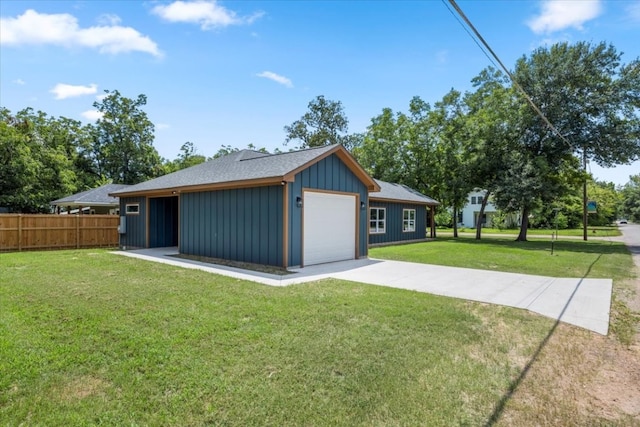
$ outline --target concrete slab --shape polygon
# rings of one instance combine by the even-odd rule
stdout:
[[[273,286],[284,286],[330,278],[410,290],[457,298],[526,309],[548,317],[605,335],[608,331],[612,288],[612,279],[559,278],[422,264],[398,261],[366,259],[338,262],[291,270],[292,274],[276,275],[193,261],[175,257],[178,253],[177,248],[156,248],[131,251],[117,251],[116,254],[188,268],[196,269]]]

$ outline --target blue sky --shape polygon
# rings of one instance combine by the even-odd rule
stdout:
[[[241,148],[250,143],[267,149],[284,148],[284,128],[306,112],[308,103],[318,95],[342,103],[349,121],[349,132],[361,132],[386,107],[405,112],[413,95],[433,104],[452,88],[462,91],[471,89],[470,80],[491,63],[442,1],[15,1],[0,1],[0,105],[15,112],[28,106],[54,116],[63,116],[89,122],[96,120],[93,103],[105,90],[117,90],[130,99],[144,93],[149,98],[145,110],[156,127],[155,147],[164,158],[175,159],[183,142],[192,141],[201,155],[212,156],[223,144]],[[457,2],[508,68],[512,68],[518,58],[538,47],[561,41],[609,42],[623,53],[624,63],[640,56],[640,1],[461,1]],[[604,170],[591,164],[591,171],[598,179],[626,184],[629,175],[640,173],[640,162],[627,166]]]

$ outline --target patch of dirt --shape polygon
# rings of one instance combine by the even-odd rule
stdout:
[[[71,401],[81,400],[94,395],[101,395],[107,387],[108,383],[101,379],[93,376],[86,375],[72,380],[63,385],[59,392],[60,400]]]
[[[594,400],[594,408],[606,419],[617,419],[616,412],[628,415],[640,422],[640,346],[636,344],[626,348],[619,346],[604,346],[607,350],[606,359],[595,377],[588,386],[588,393]]]
[[[614,338],[601,336],[569,325],[559,324],[536,360],[532,363],[529,371],[512,396],[499,420],[498,425],[538,425],[542,426],[569,425],[640,425],[640,346],[636,344],[626,347]]]

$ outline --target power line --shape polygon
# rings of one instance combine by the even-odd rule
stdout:
[[[547,118],[534,102],[528,94],[516,80],[512,74],[502,62],[497,55],[474,26],[454,0],[448,0],[449,2],[466,23],[476,36],[496,60],[518,90],[520,90],[534,110],[551,130],[564,142],[570,147],[572,146],[570,143]],[[445,0],[441,1],[446,5]],[[492,59],[491,62],[495,64]]]
[[[449,11],[453,17],[457,20],[460,25],[469,36],[492,64],[497,68],[499,68],[493,59],[486,51],[477,39],[473,35],[460,19],[458,15],[451,9],[445,0],[441,0],[445,6]]]

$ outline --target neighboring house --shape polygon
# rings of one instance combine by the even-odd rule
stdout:
[[[81,213],[88,214],[119,214],[119,199],[110,195],[113,192],[125,189],[129,185],[117,184],[108,184],[103,186],[71,195],[51,202],[51,205],[56,206],[56,213],[71,214]]]
[[[468,194],[467,203],[458,214],[458,223],[464,227],[475,228],[476,226],[481,205],[486,194],[486,190],[480,190],[476,189]],[[485,208],[482,220],[483,227],[492,227],[492,218],[497,210],[491,201],[489,201]]]
[[[434,237],[435,225],[433,221],[435,206],[440,205],[438,202],[404,185],[375,180],[380,188],[379,192],[371,193],[369,197],[369,243],[373,245],[384,244],[392,242],[422,240],[426,238],[426,229],[430,229],[430,236]],[[430,211],[427,216],[427,207]]]
[[[272,154],[243,150],[112,193],[120,198],[121,220],[120,248],[127,249],[177,246],[181,254],[202,256],[285,267],[305,266],[368,256],[369,230],[369,192],[378,192],[381,186],[368,175],[347,150],[339,144],[287,153]],[[417,207],[413,227],[421,227]],[[420,202],[411,206],[426,206]]]

